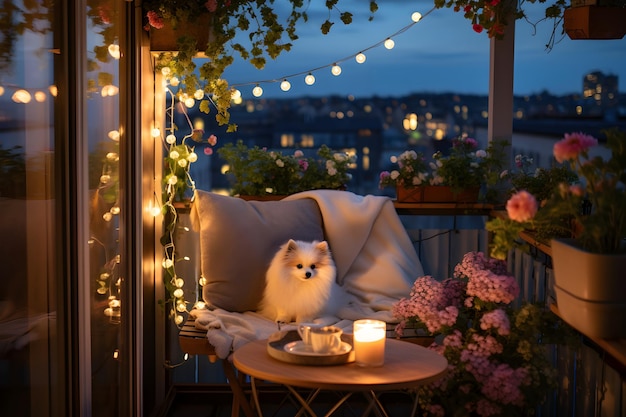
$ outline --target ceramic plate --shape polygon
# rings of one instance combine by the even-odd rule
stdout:
[[[338,351],[334,352],[324,353],[320,353],[314,352],[310,346],[303,343],[303,341],[296,341],[288,343],[284,346],[284,350],[288,352],[296,355],[307,356],[334,356],[344,354],[350,352],[352,346],[346,342],[342,342]]]
[[[274,358],[282,361],[300,365],[310,365],[314,366],[325,365],[339,365],[354,362],[354,351],[352,348],[352,335],[342,334],[342,348],[340,352],[336,353],[323,355],[312,352],[302,347],[303,343],[297,331],[291,330],[289,331],[280,331],[270,335],[267,345],[267,352]],[[291,349],[286,346],[291,346]]]

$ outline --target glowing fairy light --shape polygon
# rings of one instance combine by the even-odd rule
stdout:
[[[411,20],[416,23],[420,21],[422,17],[422,14],[418,12],[414,12],[411,16]]]
[[[384,45],[386,49],[390,50],[394,48],[395,44],[395,42],[390,38],[389,38],[385,40]]]
[[[313,85],[315,82],[315,78],[310,72],[305,78],[305,83],[308,85]]]
[[[364,53],[360,52],[355,57],[356,62],[360,64],[364,63],[366,61],[366,57]]]
[[[290,82],[286,79],[285,79],[281,82],[280,86],[281,90],[286,92],[290,90],[291,86]]]
[[[263,94],[263,90],[258,84],[253,88],[252,92],[253,96],[258,97],[259,97]]]
[[[342,70],[340,66],[335,63],[331,68],[331,73],[335,76],[337,76],[341,74]]]

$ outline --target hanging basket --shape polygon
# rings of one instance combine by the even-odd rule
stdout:
[[[178,39],[184,36],[188,36],[196,40],[196,49],[202,52],[206,50],[212,34],[212,21],[213,15],[209,13],[204,13],[191,22],[180,23],[175,30],[169,22],[165,22],[164,27],[160,29],[150,28],[150,50],[155,53],[166,52],[175,52],[179,50]],[[199,53],[200,57],[203,54]]]
[[[577,247],[571,239],[552,239],[551,244],[557,302],[557,307],[563,319],[573,327],[590,337],[605,338],[626,338],[626,280],[623,275],[626,270],[626,254],[616,255],[610,255],[589,253]]]
[[[569,38],[573,40],[582,39],[622,39],[626,34],[626,8],[620,7],[609,7],[589,5],[567,8],[564,12],[564,16],[563,27]]]

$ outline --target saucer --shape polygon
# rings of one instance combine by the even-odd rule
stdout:
[[[284,350],[289,353],[296,355],[305,356],[332,356],[341,355],[347,353],[351,351],[352,347],[349,343],[343,342],[341,343],[340,348],[336,351],[325,353],[321,353],[313,351],[312,346],[304,344],[302,340],[288,343],[284,346]]]

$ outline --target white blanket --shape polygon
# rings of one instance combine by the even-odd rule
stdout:
[[[338,317],[326,317],[315,320],[324,324],[335,324],[351,334],[351,321],[362,318],[373,318],[389,322],[394,321],[391,311],[393,304],[403,297],[409,297],[411,286],[416,278],[423,275],[423,269],[412,243],[397,214],[391,200],[387,197],[369,195],[361,196],[347,191],[315,190],[291,195],[285,199],[311,198],[317,201],[323,218],[325,235],[337,266],[337,281],[350,296],[350,303],[338,313]],[[218,357],[225,358],[233,351],[249,341],[266,338],[278,329],[275,323],[254,312],[236,313],[216,309],[212,310],[195,310],[191,313],[196,319],[196,327],[206,329],[209,342],[215,347]]]

